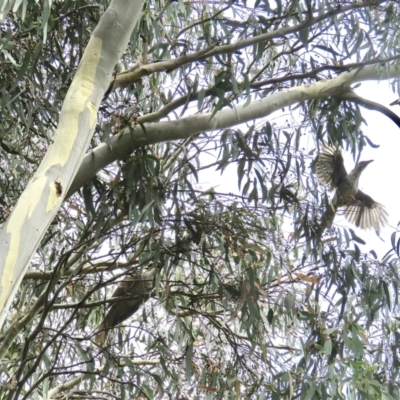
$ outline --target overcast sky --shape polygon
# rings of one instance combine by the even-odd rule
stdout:
[[[381,256],[390,249],[391,244],[390,237],[400,220],[400,211],[399,196],[400,192],[398,180],[398,172],[400,169],[400,129],[388,118],[378,112],[362,109],[362,113],[368,125],[364,127],[363,131],[375,144],[379,144],[380,148],[374,149],[369,147],[364,150],[360,160],[375,160],[365,170],[360,180],[360,189],[384,205],[389,214],[389,226],[382,230],[381,235],[385,242],[379,245]],[[388,81],[383,81],[379,83],[375,82],[365,82],[355,91],[358,95],[386,106],[400,116],[400,106],[390,106],[388,105],[399,97],[392,92]],[[367,242],[368,249],[377,247],[379,240],[373,231],[365,231],[359,230],[358,232]],[[350,170],[354,165],[351,159],[346,168]]]

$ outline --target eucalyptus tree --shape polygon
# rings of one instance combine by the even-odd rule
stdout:
[[[331,206],[326,190],[315,178],[315,157],[324,144],[341,147],[358,156],[365,146],[375,145],[362,131],[364,108],[379,110],[399,126],[399,119],[389,107],[358,97],[351,88],[364,80],[391,80],[394,93],[398,93],[398,37],[400,5],[397,1],[332,2],[306,1],[146,1],[4,1],[1,9],[0,188],[0,254],[2,325],[0,345],[0,399],[60,398],[289,399],[399,398],[398,314],[398,245],[395,231],[387,254],[379,260],[371,242],[366,253],[360,233],[335,223],[322,230],[321,217]],[[232,183],[229,190],[221,190],[212,181],[221,178]]]

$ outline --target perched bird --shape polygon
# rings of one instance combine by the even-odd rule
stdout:
[[[149,298],[154,286],[154,279],[157,269],[154,268],[144,273],[138,272],[128,275],[119,285],[112,296],[114,298],[121,298],[121,301],[116,302],[111,306],[97,330],[95,338],[95,343],[102,347],[105,344],[109,330],[120,324],[135,313]]]
[[[331,205],[333,213],[328,211],[332,220],[338,208],[343,208],[347,220],[356,226],[364,229],[368,229],[372,228],[378,230],[386,224],[388,215],[383,206],[375,201],[369,196],[358,189],[360,175],[372,160],[359,162],[351,172],[347,174],[340,148],[328,146],[324,146],[316,161],[316,175],[320,182],[325,185],[330,185],[330,190],[336,190]]]

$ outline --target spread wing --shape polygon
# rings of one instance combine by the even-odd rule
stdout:
[[[340,149],[330,146],[324,146],[321,153],[318,156],[316,164],[316,174],[318,179],[322,184],[326,185],[330,185],[330,190],[333,190],[340,183],[343,178],[347,176],[347,172],[345,168],[343,158]]]
[[[388,215],[383,205],[375,201],[369,196],[360,190],[359,189],[354,199],[347,203],[344,207],[344,213],[349,222],[363,229],[368,229],[372,228],[378,230],[386,224]]]

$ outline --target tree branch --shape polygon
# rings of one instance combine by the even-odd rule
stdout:
[[[385,1],[381,0],[379,1],[372,1],[360,3],[356,3],[343,7],[338,7],[322,15],[308,19],[296,26],[284,27],[250,38],[238,41],[235,43],[218,46],[212,45],[206,48],[191,54],[175,59],[157,62],[145,65],[134,71],[128,70],[121,74],[117,75],[115,80],[110,83],[113,89],[125,87],[142,78],[158,72],[170,72],[182,66],[195,61],[201,61],[214,56],[225,54],[230,54],[247,47],[252,46],[261,42],[272,40],[281,37],[285,37],[286,35],[298,32],[322,21],[354,9],[363,8],[370,6],[376,6]]]
[[[219,111],[211,118],[212,113],[206,113],[191,116],[174,121],[167,121],[134,126],[123,129],[121,133],[113,137],[108,144],[104,143],[98,146],[86,155],[83,161],[67,195],[68,197],[93,178],[97,172],[116,160],[127,158],[134,150],[151,144],[188,138],[200,132],[217,130],[226,128],[255,119],[266,117],[278,109],[309,100],[318,99],[325,99],[332,96],[336,97],[348,92],[352,83],[368,80],[380,80],[384,76],[388,79],[398,77],[400,70],[398,66],[384,67],[377,65],[373,65],[362,69],[356,69],[342,74],[327,81],[320,81],[314,84],[295,87],[279,92],[274,93],[263,99],[254,101],[245,106],[240,105],[233,109],[226,109]],[[140,117],[137,122],[141,123]]]

